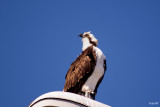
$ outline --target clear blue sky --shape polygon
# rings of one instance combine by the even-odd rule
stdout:
[[[45,93],[53,91],[61,91],[64,85],[66,72],[71,64],[81,52],[82,45],[81,40],[77,35],[84,32],[91,30],[92,32],[99,41],[98,47],[103,51],[107,59],[108,69],[102,82],[98,90],[96,100],[115,107],[150,107],[149,102],[159,102],[160,107],[160,28],[160,0],[103,0],[99,1],[93,0],[84,0],[80,1],[72,0],[29,0],[25,1],[21,0],[1,0],[0,3],[0,85],[1,83],[0,92],[0,107],[26,107],[37,97]]]

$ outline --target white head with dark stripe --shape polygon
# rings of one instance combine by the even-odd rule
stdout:
[[[78,35],[83,38],[82,39],[83,45],[82,50],[84,50],[90,46],[97,46],[98,42],[98,41],[94,36],[94,35],[89,32],[91,31],[87,32],[83,32],[85,33]]]

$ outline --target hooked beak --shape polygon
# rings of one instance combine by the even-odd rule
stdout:
[[[83,34],[79,34],[78,36],[83,37]]]

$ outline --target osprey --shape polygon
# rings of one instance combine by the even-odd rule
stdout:
[[[86,32],[84,33],[79,35],[82,39],[83,44],[82,51],[82,52],[77,58],[71,65],[66,75],[65,79],[66,79],[63,91],[66,92],[70,92],[82,95],[91,99],[95,99],[95,96],[97,92],[97,89],[103,78],[106,70],[106,59],[102,51],[97,47],[98,41],[90,32]]]

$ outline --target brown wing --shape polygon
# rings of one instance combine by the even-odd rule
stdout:
[[[79,93],[83,85],[86,81],[87,79],[92,73],[95,67],[96,63],[96,54],[94,50],[93,51],[93,46],[88,47],[85,51],[82,52],[82,53],[71,65],[66,75],[66,79],[65,84],[63,91],[75,93]]]

